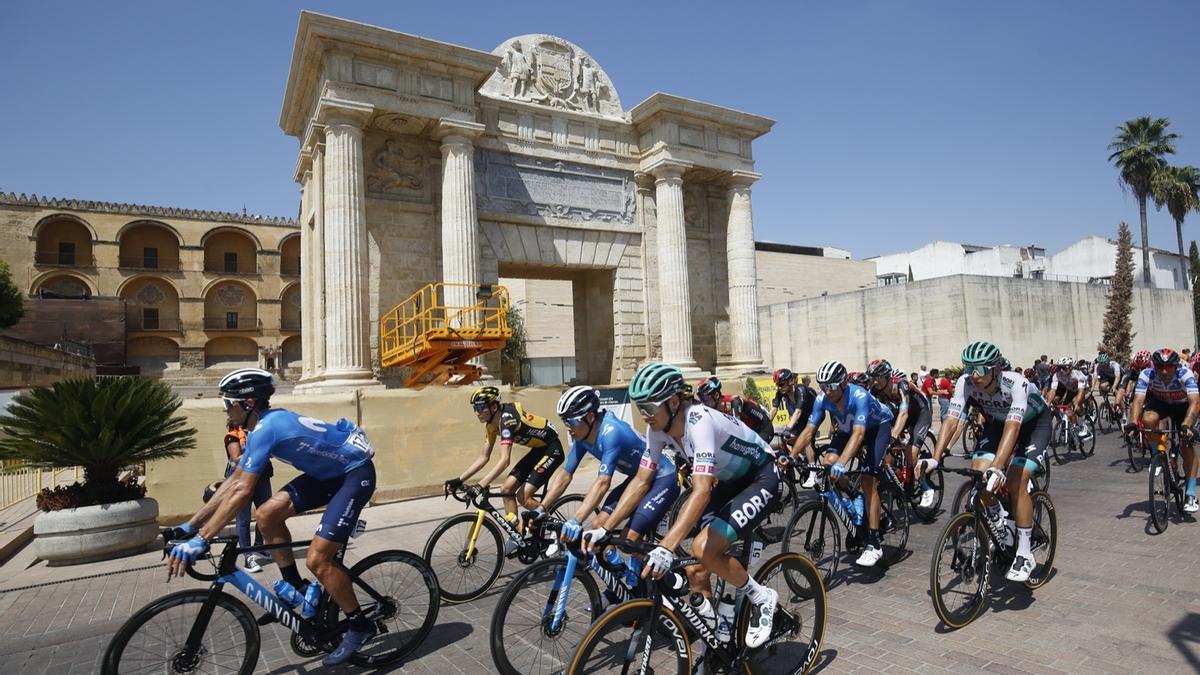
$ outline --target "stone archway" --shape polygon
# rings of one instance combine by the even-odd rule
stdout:
[[[260,366],[259,351],[256,341],[243,337],[228,336],[211,339],[204,345],[205,369],[224,371],[228,371],[238,368]]]
[[[179,356],[180,352],[178,342],[167,338],[156,336],[143,336],[128,339],[126,345],[126,364],[139,367],[141,375],[153,377],[162,377],[172,371],[176,371],[180,368]]]

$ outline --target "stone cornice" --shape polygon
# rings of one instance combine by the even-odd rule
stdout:
[[[629,111],[632,122],[636,127],[659,115],[674,117],[688,117],[711,122],[749,132],[752,139],[767,133],[773,126],[775,121],[769,118],[657,91]]]
[[[0,192],[0,205],[6,205],[139,216],[144,216],[259,225],[285,226],[295,228],[299,226],[296,219],[229,212],[201,210],[159,206],[71,199],[11,193]]]
[[[475,122],[471,122],[448,118],[443,118],[439,120],[433,133],[433,137],[438,140],[443,140],[452,137],[461,137],[466,139],[472,141],[481,135],[486,129],[485,125]]]

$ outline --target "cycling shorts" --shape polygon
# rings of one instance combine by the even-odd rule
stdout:
[[[930,406],[924,406],[916,415],[912,415],[910,409],[910,415],[906,422],[906,430],[909,434],[909,446],[921,447],[929,431],[931,424],[932,415]]]
[[[1170,418],[1175,429],[1181,429],[1185,420],[1188,407],[1187,401],[1176,403],[1167,402],[1148,394],[1145,399],[1143,410],[1155,412],[1159,416],[1160,420]]]
[[[880,425],[873,428],[868,428],[864,435],[863,441],[858,453],[862,463],[862,471],[865,475],[876,476],[886,455],[891,438],[890,425]],[[827,451],[840,454],[851,436],[849,432],[839,432],[832,437]]]
[[[1052,414],[1048,409],[1022,425],[1009,463],[1010,467],[1015,464],[1027,469],[1032,473],[1039,471],[1044,465],[1046,448],[1049,442],[1052,430]],[[1003,434],[1005,421],[989,421],[985,425],[972,455],[971,460],[993,460]]]
[[[700,520],[700,527],[710,527],[732,544],[745,536],[761,523],[781,505],[783,486],[776,464],[772,461],[757,467],[738,481],[720,482],[713,488],[708,504]]]
[[[1116,377],[1110,372],[1098,375],[1098,381],[1102,384],[1107,384],[1111,386],[1115,383]]]
[[[1065,401],[1073,401],[1075,397],[1079,394],[1081,390],[1086,391],[1082,386],[1074,391],[1069,391],[1063,384],[1058,384],[1055,390],[1055,395],[1058,400]]]
[[[376,474],[373,460],[362,465],[341,476],[324,480],[303,474],[294,479],[282,488],[290,495],[296,514],[326,506],[315,536],[344,545],[356,526],[362,509],[366,507],[376,488]]]
[[[554,442],[542,448],[531,449],[514,467],[509,474],[520,482],[537,489],[543,487],[547,482],[550,475],[565,461],[565,455],[560,443]]]
[[[655,478],[641,502],[629,519],[629,530],[643,537],[655,530],[658,524],[678,498],[681,490],[677,475],[672,473]],[[610,492],[601,509],[605,514],[612,514],[620,498],[634,476],[631,475],[617,487]]]

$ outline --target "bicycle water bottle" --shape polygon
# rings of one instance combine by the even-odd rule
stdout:
[[[716,613],[717,615],[715,634],[719,642],[728,642],[731,638],[732,632],[732,628],[735,618],[735,601],[733,596],[727,593],[723,593],[719,602]]]
[[[688,579],[682,574],[675,572],[670,572],[663,578],[667,586],[667,594],[673,596],[677,596],[681,595],[687,591],[689,587]]]
[[[614,549],[610,548],[604,552],[604,558],[607,563],[612,566],[624,566],[625,562],[621,555]]]
[[[307,619],[315,616],[321,592],[321,585],[315,580],[309,583],[303,594],[298,591],[287,580],[279,579],[274,582],[273,587],[275,593],[278,598],[293,609],[299,609],[302,617]]]
[[[698,592],[693,592],[689,597],[689,603],[710,629],[715,629],[716,625],[716,616],[715,611],[710,600]]]
[[[864,499],[862,494],[855,496],[852,502],[852,522],[857,526],[862,524],[864,512]]]
[[[642,561],[635,556],[631,555],[625,563],[626,570],[624,576],[624,583],[630,588],[634,588],[639,583],[643,566]]]

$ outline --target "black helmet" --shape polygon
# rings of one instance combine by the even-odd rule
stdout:
[[[716,396],[720,395],[722,386],[720,381],[716,376],[711,376],[702,380],[696,385],[695,390],[696,394],[701,397]]]
[[[473,405],[481,403],[487,403],[500,402],[500,391],[496,386],[485,385],[479,387],[472,392],[469,402]]]
[[[270,372],[257,368],[243,368],[232,371],[221,379],[218,385],[220,395],[225,398],[243,400],[247,399],[268,400],[275,392],[273,377]]]

